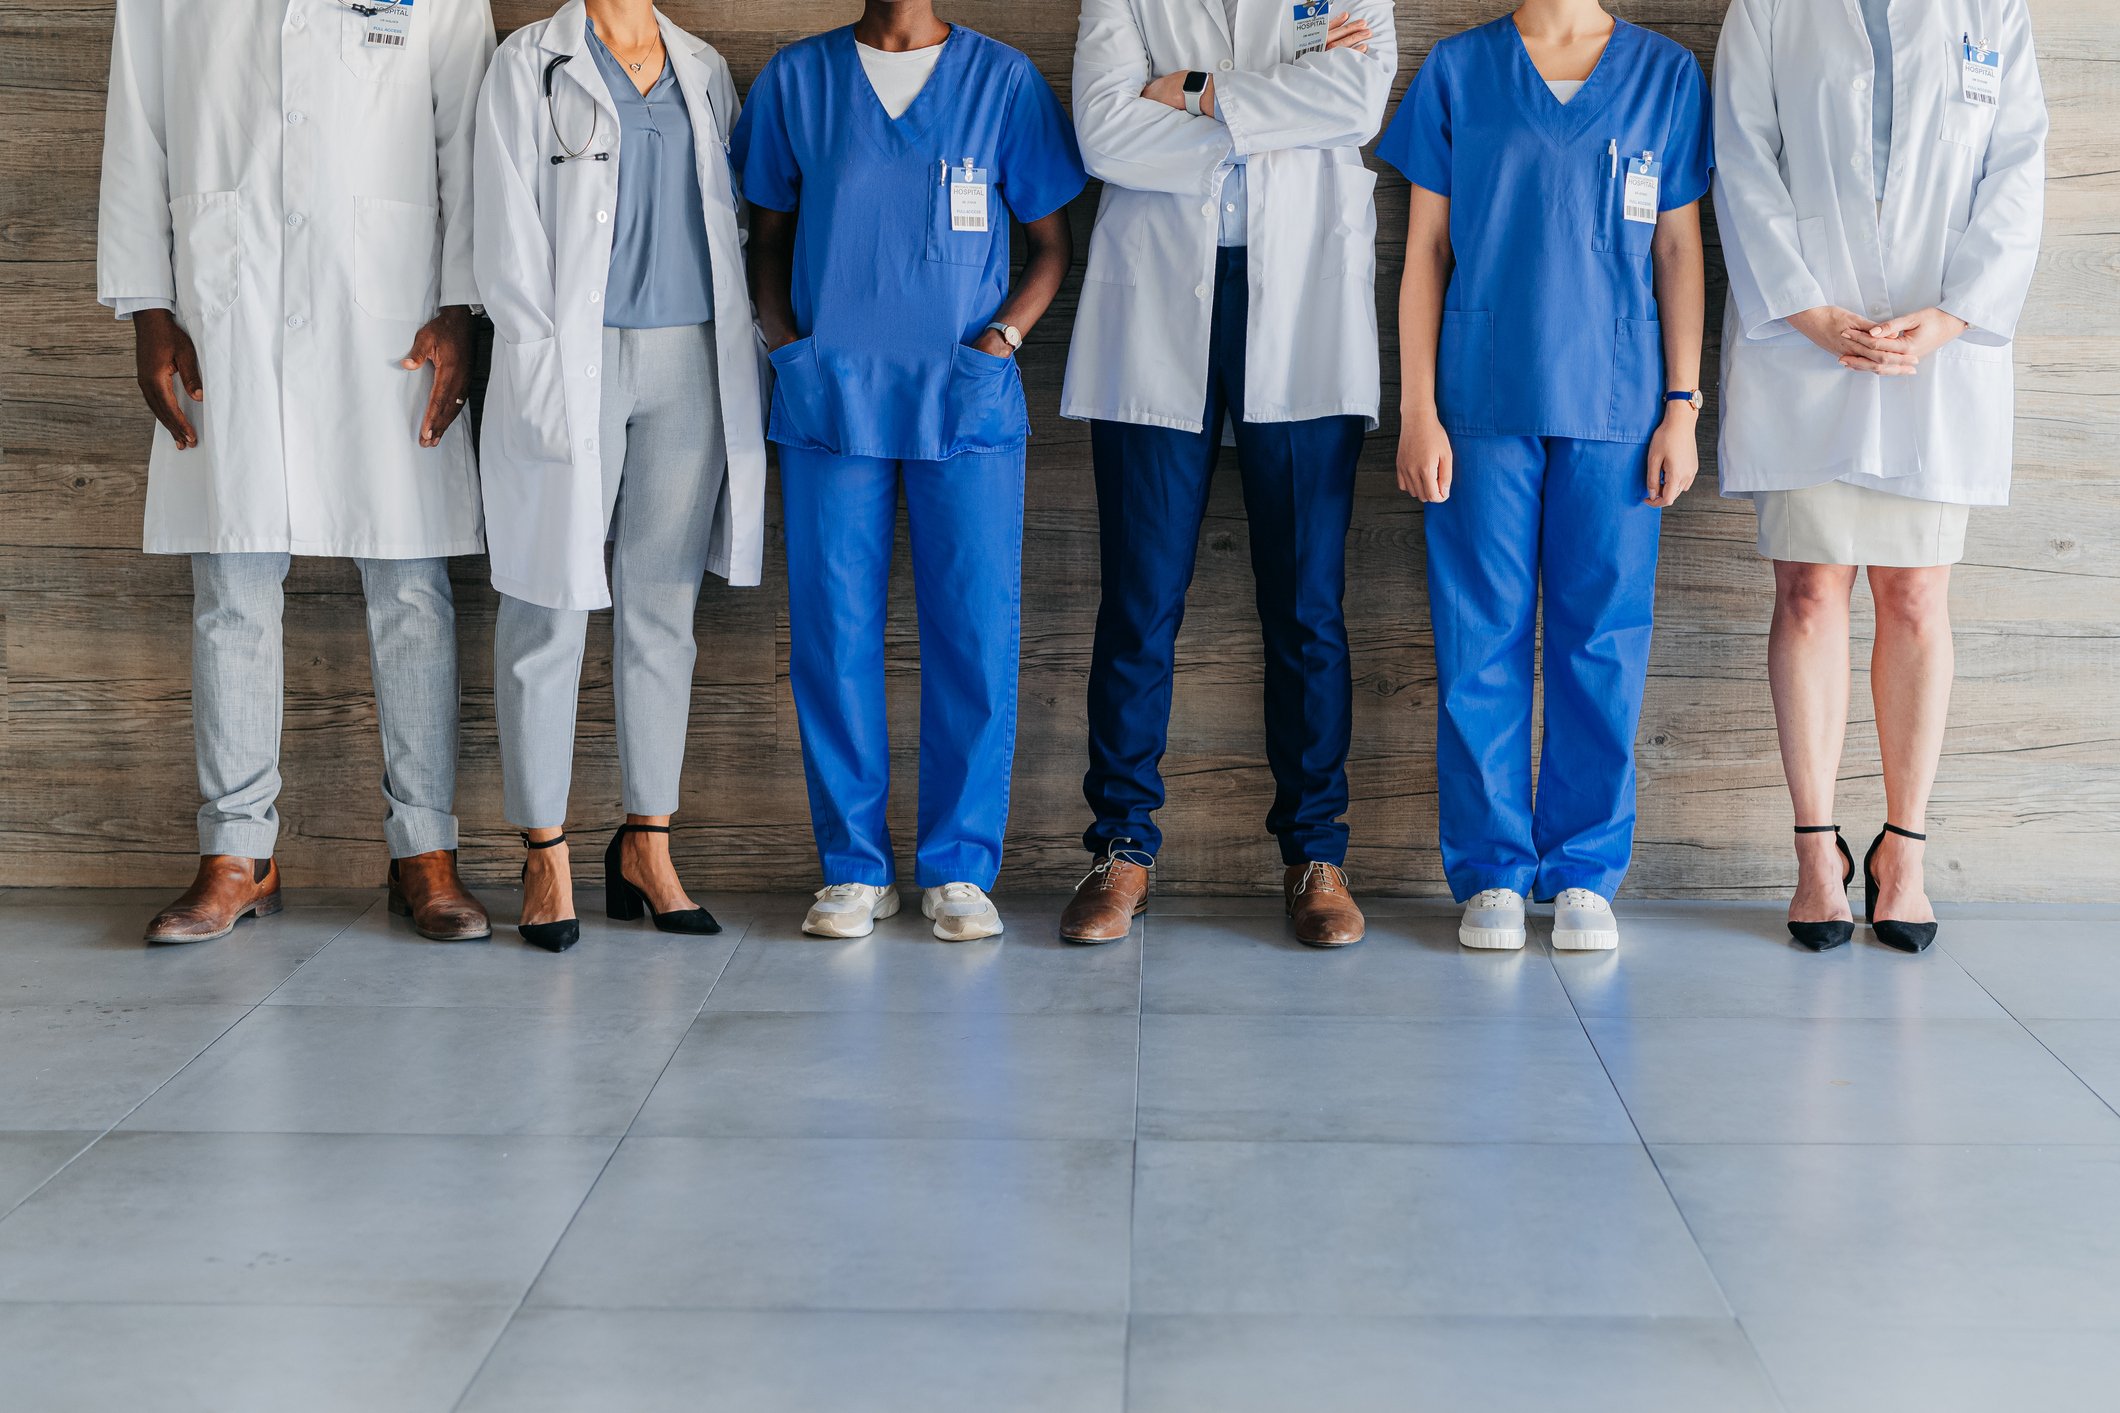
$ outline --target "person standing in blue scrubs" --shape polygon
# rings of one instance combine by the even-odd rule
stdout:
[[[1413,182],[1401,307],[1402,399],[1399,486],[1422,501],[1438,676],[1439,836],[1446,877],[1465,911],[1459,940],[1471,947],[1521,948],[1526,898],[1554,901],[1554,946],[1598,951],[1618,944],[1611,902],[1629,866],[1635,817],[1634,747],[1650,648],[1660,515],[1695,478],[1705,277],[1698,203],[1709,187],[1712,149],[1705,82],[1695,59],[1677,43],[1608,15],[1595,0],[1528,0],[1512,14],[1443,41],[1431,52],[1383,137],[1378,154]],[[1545,721],[1535,797],[1532,768],[1534,640],[1543,588]]]
[[[1070,122],[1046,82],[1021,52],[935,16],[930,0],[869,0],[856,24],[792,44],[772,58],[751,90],[731,147],[752,212],[750,286],[776,378],[767,435],[779,449],[790,588],[791,660],[814,832],[826,882],[803,926],[816,936],[859,937],[899,908],[887,814],[890,768],[884,657],[887,592],[900,488],[907,503],[921,642],[920,790],[915,878],[937,937],[954,941],[999,934],[1002,923],[988,895],[999,870],[1015,742],[1027,408],[1013,354],[1056,294],[1073,256],[1064,208],[1086,183]],[[1026,227],[1023,276],[1010,289],[1010,218]]]

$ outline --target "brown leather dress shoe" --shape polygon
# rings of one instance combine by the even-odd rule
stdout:
[[[226,936],[244,916],[267,917],[281,912],[280,879],[274,860],[228,855],[202,855],[194,881],[184,893],[150,922],[144,940],[151,944],[181,944],[201,942]]]
[[[446,941],[478,940],[491,936],[489,915],[458,879],[455,850],[438,850],[391,861],[388,876],[388,905],[390,913],[411,919],[415,931],[429,940]]]
[[[1101,857],[1079,885],[1061,917],[1060,934],[1065,941],[1094,944],[1123,940],[1130,932],[1133,918],[1146,910],[1153,860],[1139,851],[1118,848]]]
[[[1345,946],[1363,939],[1366,923],[1350,892],[1343,869],[1328,863],[1312,862],[1287,868],[1284,875],[1284,897],[1297,939],[1307,945],[1320,948]]]

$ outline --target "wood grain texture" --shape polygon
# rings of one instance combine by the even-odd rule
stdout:
[[[195,809],[188,688],[188,564],[137,553],[149,423],[132,383],[130,332],[94,303],[95,200],[110,16],[102,0],[0,0],[0,747],[0,884],[174,884],[190,874]],[[2089,899],[2120,895],[2110,855],[2120,824],[2120,246],[2120,13],[2110,0],[2031,0],[2053,115],[2047,243],[2019,346],[2018,493],[2010,510],[1977,513],[1954,591],[1961,669],[1932,817],[1933,890],[1946,898]],[[1770,576],[1752,551],[1750,507],[1717,499],[1708,481],[1666,520],[1657,641],[1640,739],[1642,807],[1633,893],[1778,897],[1789,883],[1786,804],[1764,676]],[[1032,409],[1020,735],[1005,887],[1071,884],[1081,868],[1084,689],[1096,595],[1096,518],[1085,427],[1056,416],[1075,290],[1072,282],[1022,358]],[[735,592],[711,579],[699,610],[700,665],[677,850],[699,889],[816,886],[786,655],[787,632],[776,496],[770,499],[767,588]],[[1350,547],[1349,617],[1357,682],[1350,867],[1364,892],[1441,892],[1435,845],[1434,684],[1418,512],[1392,486],[1393,420],[1366,443]],[[1173,891],[1261,890],[1278,884],[1260,720],[1261,679],[1242,502],[1227,467],[1212,498],[1180,653],[1160,883]],[[348,564],[300,561],[289,583],[283,866],[296,884],[373,884],[381,875],[379,767],[357,579]],[[468,870],[488,880],[512,876],[518,851],[501,817],[490,682],[493,601],[480,560],[455,565],[465,686],[461,800]],[[717,43],[746,86],[780,44],[853,18],[859,0],[670,0],[672,18]],[[606,623],[597,621],[585,667],[572,827],[598,839],[618,809]],[[944,14],[1026,50],[1065,97],[1077,7],[1066,0],[944,0]],[[911,845],[918,660],[903,564],[892,597],[889,667],[901,852]],[[1862,616],[1841,818],[1855,835],[1874,828],[1883,804],[1864,672],[1869,620]],[[1389,171],[1380,182],[1379,288],[1388,407],[1396,402],[1393,318],[1407,187]],[[1401,89],[1435,39],[1498,13],[1498,3],[1400,3]],[[1722,0],[1629,0],[1614,8],[1711,58]],[[503,0],[502,32],[546,13],[542,6]],[[1071,212],[1084,247],[1093,199]]]

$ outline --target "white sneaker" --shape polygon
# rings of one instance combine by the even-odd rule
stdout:
[[[1552,945],[1556,950],[1589,951],[1616,949],[1619,939],[1617,924],[1609,903],[1605,898],[1587,889],[1572,888],[1562,891],[1555,900]]]
[[[1459,932],[1460,945],[1470,948],[1496,950],[1514,950],[1524,948],[1526,941],[1525,898],[1520,894],[1505,887],[1483,890],[1466,904]]]
[[[875,922],[897,914],[901,899],[895,888],[853,883],[828,885],[815,894],[816,901],[806,916],[802,930],[807,934],[838,938],[856,938],[871,935]]]
[[[1000,935],[1003,925],[995,906],[986,893],[976,885],[962,882],[953,882],[924,890],[922,902],[922,915],[934,921],[934,936],[945,941],[964,941]]]

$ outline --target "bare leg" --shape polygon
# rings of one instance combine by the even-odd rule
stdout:
[[[559,844],[551,847],[527,850],[521,923],[529,926],[577,917],[572,890],[569,845]],[[560,827],[529,828],[524,831],[533,842],[557,838],[563,831]]]
[[[688,895],[676,875],[669,848],[670,835],[662,833],[628,833],[621,847],[621,869],[624,877],[643,893],[654,912],[663,913],[691,910],[697,906]],[[629,824],[667,826],[672,816],[629,814],[626,819]]]
[[[1835,788],[1842,754],[1850,693],[1849,604],[1855,577],[1853,566],[1775,561],[1776,598],[1769,643],[1769,673],[1782,758],[1797,825],[1833,824]],[[1787,915],[1793,921],[1843,920],[1852,917],[1843,881],[1844,864],[1830,834],[1794,835],[1800,878]]]
[[[1926,812],[1942,748],[1955,663],[1948,602],[1950,566],[1928,568],[1871,568],[1868,572],[1878,620],[1872,662],[1872,685],[1889,821],[1905,829],[1926,833]],[[1874,864],[1880,890],[1874,916],[1909,922],[1929,922],[1935,918],[1923,884],[1924,843],[1888,834]]]

